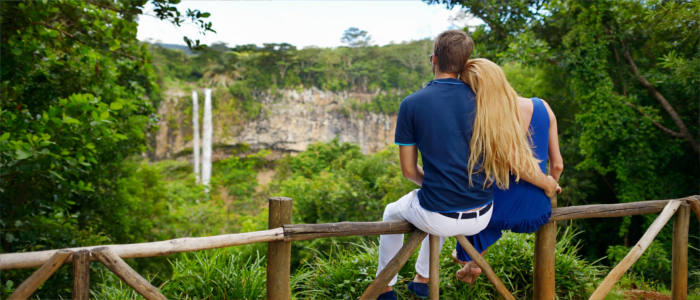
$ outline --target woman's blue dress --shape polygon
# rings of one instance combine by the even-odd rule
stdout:
[[[502,235],[502,230],[509,230],[519,233],[528,233],[535,232],[541,226],[547,223],[551,215],[551,202],[542,189],[522,180],[515,182],[515,177],[511,176],[509,190],[494,189],[494,210],[490,221],[486,229],[473,236],[466,237],[480,253],[496,242]],[[542,100],[538,98],[532,98],[533,106],[533,112],[529,128],[534,146],[533,151],[536,157],[541,161],[539,165],[542,172],[546,172],[546,166],[548,159],[549,126],[550,122],[549,115]],[[457,246],[457,258],[462,261],[470,261],[471,259],[466,253],[461,246]]]

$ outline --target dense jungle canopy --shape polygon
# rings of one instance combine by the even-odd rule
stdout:
[[[295,198],[295,222],[323,222],[379,219],[384,206],[412,187],[398,169],[395,148],[364,156],[356,146],[335,142],[315,145],[305,152],[276,161],[265,160],[266,151],[251,154],[244,146],[230,157],[215,163],[213,187],[235,197],[233,205],[215,193],[207,194],[194,181],[190,164],[173,161],[150,162],[146,159],[164,89],[195,84],[224,88],[235,101],[242,120],[262,117],[258,95],[276,90],[314,88],[333,92],[356,91],[376,93],[371,102],[354,105],[350,109],[394,115],[402,98],[419,88],[433,76],[427,58],[433,49],[430,39],[380,46],[358,44],[351,47],[298,49],[287,43],[256,45],[204,45],[185,37],[190,49],[184,52],[136,40],[137,20],[148,1],[0,1],[0,251],[4,253],[110,243],[127,243],[265,228],[264,198],[273,194]],[[557,115],[565,169],[560,183],[566,191],[559,197],[559,206],[677,198],[700,193],[700,1],[522,0],[426,1],[430,5],[456,6],[485,24],[466,28],[477,44],[473,57],[486,57],[502,65],[512,85],[523,96],[545,98]],[[585,280],[599,280],[597,270],[611,265],[642,235],[655,216],[634,217],[574,222],[564,235],[582,258],[592,261],[605,256],[609,257],[580,273]],[[309,270],[328,268],[327,273],[350,267],[308,248],[331,250],[370,268],[351,276],[372,276],[374,246],[365,240],[351,239],[345,242],[363,243],[364,253],[350,252],[332,242],[295,247],[299,297],[318,297],[300,292],[312,288],[329,297],[357,293],[366,279],[324,287],[330,280]],[[166,282],[204,258],[224,264],[262,263],[254,246],[240,252],[207,254],[133,262],[142,270],[150,269],[155,282]],[[647,260],[635,267],[630,281],[664,290],[670,281],[670,227],[661,232]],[[194,23],[202,32],[213,31],[217,25],[207,22],[208,12],[176,10],[177,0],[151,0],[158,18],[175,24]],[[700,292],[700,230],[691,220],[690,290]],[[69,296],[70,273],[64,270],[53,277],[39,293],[41,297]],[[114,298],[128,297],[128,291],[110,288],[118,281],[101,272],[93,295]],[[30,272],[26,270],[0,273],[0,294],[4,299]],[[177,286],[164,289],[173,297],[208,291],[186,290],[199,285],[183,281]],[[574,295],[559,287],[560,298],[586,298],[587,287],[575,279]],[[262,187],[253,178],[263,170],[276,170],[271,184]],[[512,248],[532,241],[512,237]],[[252,267],[239,278],[260,275]],[[261,296],[253,285],[245,298]],[[495,252],[493,260],[512,254]],[[477,295],[461,290],[454,295]],[[526,292],[528,282],[517,287]]]

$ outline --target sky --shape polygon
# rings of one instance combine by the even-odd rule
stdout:
[[[356,27],[368,32],[371,37],[373,46],[435,37],[444,30],[461,28],[465,25],[475,25],[481,22],[474,18],[458,21],[451,21],[450,17],[461,13],[458,7],[449,10],[443,5],[429,5],[418,0],[372,1],[367,0],[357,1],[316,0],[312,1],[291,0],[261,1],[204,1],[184,0],[177,6],[182,13],[188,8],[211,13],[209,20],[217,32],[201,36],[194,24],[188,23],[178,27],[168,22],[157,19],[152,11],[152,6],[147,6],[144,14],[140,16],[137,36],[139,40],[144,41],[184,45],[183,35],[200,40],[204,45],[222,41],[230,46],[245,44],[281,43],[286,42],[301,48],[312,46],[323,47],[336,47],[342,45],[340,39],[344,31],[350,27]]]

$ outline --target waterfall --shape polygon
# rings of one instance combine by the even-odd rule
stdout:
[[[205,95],[204,112],[203,121],[203,138],[202,161],[202,184],[206,185],[208,190],[208,186],[210,182],[211,175],[212,143],[212,114],[211,93],[211,89],[204,89]]]

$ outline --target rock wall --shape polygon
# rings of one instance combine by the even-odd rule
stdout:
[[[381,150],[393,142],[396,116],[351,110],[351,103],[360,103],[370,101],[373,95],[368,93],[336,93],[312,89],[299,90],[286,90],[270,95],[263,95],[258,99],[264,106],[263,112],[257,117],[251,120],[236,120],[235,114],[226,111],[226,102],[213,96],[215,106],[213,114],[214,132],[215,158],[228,154],[226,150],[246,143],[253,150],[264,148],[280,152],[295,152],[304,151],[310,143],[325,142],[336,138],[340,141],[358,144],[364,153],[371,153]],[[190,94],[180,90],[168,90],[165,95],[165,99],[158,111],[160,116],[159,127],[154,144],[154,157],[158,159],[179,157],[191,154],[192,145],[191,104]]]

